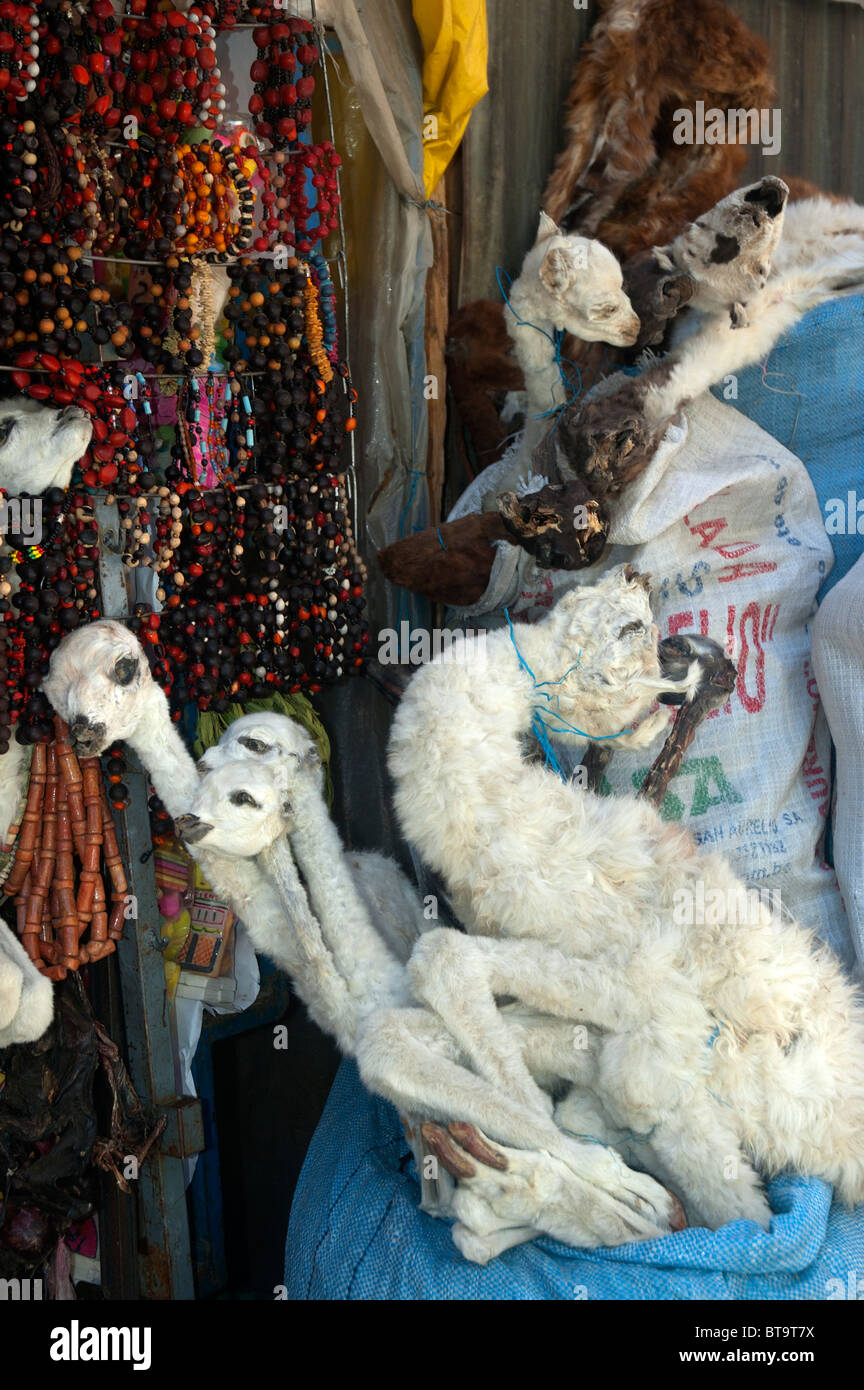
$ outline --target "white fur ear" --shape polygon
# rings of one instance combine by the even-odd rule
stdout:
[[[537,233],[535,239],[535,245],[544,240],[554,235],[563,235],[561,230],[552,218],[547,215],[543,210],[540,214]]]
[[[573,266],[571,261],[561,248],[551,248],[545,256],[539,270],[539,277],[546,290],[555,295],[561,295],[567,290],[573,280]]]
[[[197,767],[199,771],[204,772],[211,769],[219,765],[218,745],[214,745],[204,750],[201,756],[197,761]]]

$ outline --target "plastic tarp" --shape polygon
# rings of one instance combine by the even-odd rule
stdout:
[[[864,1289],[864,1220],[831,1202],[830,1190],[821,1180],[783,1177],[769,1184],[769,1197],[775,1216],[769,1233],[741,1220],[713,1232],[698,1227],[665,1238],[606,1250],[580,1251],[546,1238],[512,1249],[482,1268],[465,1261],[453,1245],[447,1224],[419,1211],[419,1184],[396,1110],[364,1091],[352,1061],[341,1066],[305,1162],[292,1206],[285,1282],[290,1299],[461,1300],[830,1300],[860,1297]]]
[[[803,461],[814,486],[836,561],[822,588],[823,595],[846,574],[864,550],[864,296],[854,295],[833,299],[816,308],[778,342],[763,363],[737,374],[737,396],[728,402],[757,423]],[[723,387],[715,387],[714,394],[724,399]]]
[[[423,45],[424,164],[423,172],[426,197],[430,198],[460,143],[473,108],[488,90],[487,73],[488,43],[485,0],[413,0],[413,14]]]

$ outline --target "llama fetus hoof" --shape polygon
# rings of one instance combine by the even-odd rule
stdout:
[[[448,1212],[457,1219],[453,1240],[466,1257],[480,1264],[514,1244],[545,1234],[573,1246],[591,1248],[654,1238],[682,1229],[687,1222],[680,1201],[648,1175],[628,1169],[614,1152],[602,1146],[587,1152],[563,1142],[561,1155],[544,1150],[515,1149],[491,1142],[476,1126],[454,1122],[445,1127],[428,1123],[421,1127],[424,1142],[456,1183]]]
[[[429,1122],[420,1126],[421,1136],[427,1147],[450,1175],[457,1179],[470,1179],[476,1175],[477,1170],[460,1146],[453,1139],[448,1131],[439,1125]]]
[[[673,1233],[686,1229],[688,1223],[684,1207],[678,1197],[668,1189],[666,1189],[671,1202],[671,1214],[669,1220],[670,1227]]]

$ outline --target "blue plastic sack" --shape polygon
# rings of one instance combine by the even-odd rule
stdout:
[[[447,1224],[419,1211],[420,1195],[412,1158],[395,1109],[364,1091],[353,1062],[343,1061],[306,1159],[294,1199],[288,1236],[285,1280],[289,1298],[305,1300],[577,1300],[824,1300],[864,1296],[864,1210],[851,1213],[831,1202],[830,1189],[821,1180],[784,1177],[771,1182],[768,1191],[775,1218],[769,1232],[741,1220],[714,1232],[695,1228],[658,1240],[606,1250],[578,1251],[546,1238],[509,1250],[483,1268],[466,1262],[453,1245]]]
[[[764,362],[737,374],[737,398],[729,397],[722,383],[712,388],[715,395],[753,420],[803,461],[814,486],[824,518],[838,510],[827,505],[832,499],[843,504],[847,528],[849,524],[849,492],[862,502],[861,528],[864,533],[864,296],[857,295],[828,301],[807,314],[775,346]],[[857,516],[852,516],[852,534],[830,534],[836,562],[822,589],[822,595],[847,573],[864,549],[864,534],[857,533]]]

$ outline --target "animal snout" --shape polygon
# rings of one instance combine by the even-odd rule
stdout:
[[[196,814],[188,813],[182,815],[175,820],[175,829],[180,839],[187,843],[197,843],[202,839],[213,829],[212,825],[202,820]]]
[[[661,675],[664,679],[675,682],[683,682],[692,676],[694,664],[698,664],[700,684],[713,684],[721,694],[733,688],[736,674],[735,668],[725,655],[723,648],[713,639],[694,633],[679,633],[658,642],[658,655]],[[668,691],[660,694],[658,698],[660,704],[680,705],[693,696],[684,691]]]
[[[624,346],[632,346],[637,340],[641,326],[638,316],[634,313],[622,320],[616,329],[616,335],[614,339],[609,338],[615,345]]]
[[[69,727],[69,739],[72,750],[78,755],[85,757],[95,756],[101,751],[106,739],[106,727],[103,723],[89,720],[86,716],[76,716],[72,721]]]
[[[56,429],[60,429],[67,424],[80,421],[89,420],[89,417],[83,409],[75,405],[69,405],[59,409],[56,413]]]
[[[789,191],[787,185],[780,179],[775,176],[766,176],[757,187],[746,194],[746,201],[756,207],[763,209],[769,218],[774,219],[782,212],[785,207]]]

